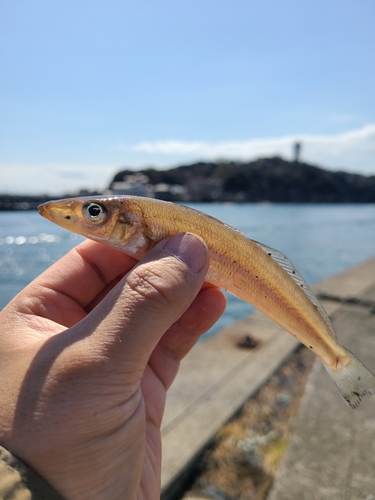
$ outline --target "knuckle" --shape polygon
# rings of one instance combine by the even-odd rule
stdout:
[[[162,270],[157,272],[155,270],[151,271],[147,266],[141,266],[138,268],[134,269],[128,278],[127,285],[132,293],[136,296],[159,305],[166,306],[172,305],[176,299],[176,287],[171,284],[171,277],[172,279],[174,274],[168,273],[168,285],[164,275],[169,271],[162,272]],[[177,280],[173,280],[175,285],[176,281]]]

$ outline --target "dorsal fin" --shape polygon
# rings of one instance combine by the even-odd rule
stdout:
[[[334,330],[333,326],[325,310],[322,305],[316,297],[313,292],[300,273],[296,269],[288,258],[282,253],[270,247],[259,242],[254,242],[265,252],[286,271],[291,278],[296,282],[309,299],[316,307],[318,311],[326,323],[333,337],[336,338],[336,334]]]

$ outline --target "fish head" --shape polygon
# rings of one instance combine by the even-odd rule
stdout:
[[[110,198],[101,199],[99,195],[98,197],[80,197],[49,201],[43,204],[38,207],[39,212],[43,217],[68,230],[79,234],[94,240],[104,242],[111,238],[114,229],[118,220],[119,204]]]
[[[139,259],[143,257],[156,243],[145,234],[143,221],[134,197],[118,196],[99,196],[95,197],[81,197],[50,201],[39,206],[38,210],[43,217],[68,230],[99,242],[107,244]]]

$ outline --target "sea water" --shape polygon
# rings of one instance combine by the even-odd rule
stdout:
[[[240,204],[198,203],[189,206],[209,214],[242,231],[249,237],[279,250],[287,256],[301,273],[309,284],[313,284],[375,255],[375,205],[355,204],[326,205],[318,204]],[[0,212],[0,308],[4,307],[19,291],[83,239],[79,236],[64,230],[44,219],[36,212]],[[252,306],[227,294],[228,304],[224,315],[210,332],[212,334],[237,319],[243,318],[254,310]]]

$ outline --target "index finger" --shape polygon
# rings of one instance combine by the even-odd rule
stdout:
[[[137,261],[133,258],[111,247],[90,240],[86,240],[72,250],[53,265],[29,285],[28,289],[28,293],[38,294],[41,290],[46,288],[71,299],[84,308],[92,302],[103,289],[119,276],[127,272],[134,266]]]

